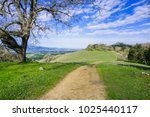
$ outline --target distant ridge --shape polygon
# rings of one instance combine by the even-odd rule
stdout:
[[[39,46],[29,46],[27,49],[27,53],[41,53],[54,52],[71,52],[76,51],[81,49],[77,49],[65,48],[51,48]]]

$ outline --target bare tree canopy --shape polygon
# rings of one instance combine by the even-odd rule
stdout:
[[[51,15],[51,19],[48,20],[53,20],[63,24],[65,25],[69,25],[68,21],[65,20],[68,18],[70,18],[74,16],[71,14],[71,10],[72,10],[74,5],[78,5],[82,3],[84,1],[80,0],[0,0],[0,39],[3,44],[9,48],[14,50],[19,56],[20,58],[20,62],[25,62],[26,60],[26,51],[29,38],[30,40],[31,33],[33,37],[34,35],[34,31],[49,29],[49,25],[48,27],[47,24],[43,25],[38,19],[42,13],[46,13],[50,15]]]

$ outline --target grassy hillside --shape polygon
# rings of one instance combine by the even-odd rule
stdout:
[[[134,67],[128,66],[124,66],[108,64],[102,64],[97,67],[99,73],[103,80],[106,87],[106,88],[108,99],[126,100],[135,100],[150,99],[150,76],[146,75],[145,74],[145,73],[150,74],[150,70],[149,68],[145,68],[144,70],[144,67],[136,66],[134,64]]]
[[[73,70],[80,66],[77,64],[55,64],[34,63],[19,64],[13,63],[4,63],[0,62],[0,99],[35,99],[39,96],[40,96],[48,90],[50,89],[64,77],[64,75],[65,75]],[[40,66],[44,68],[44,70],[39,70]]]
[[[41,53],[38,53],[34,54],[27,54],[27,58],[33,60],[39,60],[43,58],[46,54]]]
[[[74,53],[65,54],[59,57],[52,61],[50,62],[56,62],[71,63],[75,62],[80,63],[94,63],[109,62],[116,61],[117,59],[117,54],[115,52],[109,51],[99,51],[95,50],[91,51],[85,50],[81,50],[83,51],[72,52]]]

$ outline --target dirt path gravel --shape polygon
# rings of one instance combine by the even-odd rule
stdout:
[[[59,83],[51,90],[44,95],[39,99],[43,100],[104,100],[105,98],[105,88],[101,80],[100,79],[95,67],[83,66],[79,68],[70,73]]]

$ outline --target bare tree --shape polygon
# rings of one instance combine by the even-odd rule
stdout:
[[[66,25],[68,25],[68,22],[64,20],[64,17],[72,17],[70,10],[72,8],[71,6],[72,4],[76,4],[76,5],[80,3],[80,0],[70,0],[0,0],[0,40],[3,44],[9,48],[14,50],[18,55],[20,59],[20,62],[26,62],[26,52],[28,41],[31,35],[34,36],[34,33],[32,33],[33,31],[38,30],[44,30],[47,28],[46,25],[42,25],[40,21],[38,21],[38,17],[40,17],[41,13],[46,13],[51,15],[51,19],[50,20],[52,19],[60,23],[62,23]]]

